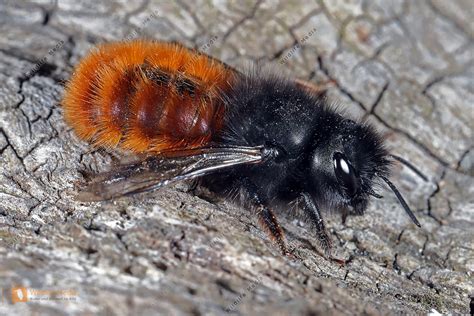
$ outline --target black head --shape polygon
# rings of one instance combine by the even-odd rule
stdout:
[[[317,130],[314,136],[312,151],[310,162],[309,189],[318,203],[332,209],[344,209],[351,215],[362,215],[367,207],[370,197],[381,198],[374,191],[374,186],[381,180],[388,184],[399,200],[404,209],[416,224],[420,225],[405,201],[394,185],[388,179],[392,156],[388,152],[385,147],[381,136],[369,125],[344,118],[338,114],[331,112],[327,113],[325,128]]]
[[[420,224],[393,183],[388,179],[392,156],[387,151],[383,143],[382,137],[368,124],[355,122],[344,118],[338,114],[330,111],[325,114],[321,125],[325,128],[317,129],[314,136],[310,165],[309,186],[314,198],[320,204],[332,209],[344,209],[348,214],[357,215],[362,215],[367,207],[370,197],[381,198],[374,191],[374,186],[381,180],[385,182],[395,194],[403,207],[415,224],[420,226]]]
[[[338,114],[328,113],[327,122],[324,129],[318,129],[314,138],[312,154],[310,158],[310,184],[313,194],[319,203],[332,209],[343,208],[347,210],[349,214],[360,215],[364,213],[371,195],[376,196],[373,189],[374,183],[379,175],[387,176],[390,163],[388,153],[384,147],[382,139],[369,125],[357,123],[351,120],[345,119]]]

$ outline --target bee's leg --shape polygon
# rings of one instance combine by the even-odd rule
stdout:
[[[288,255],[288,251],[284,239],[284,234],[278,222],[274,213],[270,208],[266,206],[257,187],[247,179],[243,181],[243,185],[250,200],[252,205],[256,208],[258,219],[260,224],[274,242],[276,242],[284,255]]]
[[[277,243],[281,251],[285,255],[289,254],[284,240],[284,235],[282,230],[272,210],[265,206],[261,205],[257,209],[259,221],[261,225],[266,231],[272,240]]]
[[[347,210],[345,209],[343,209],[341,215],[341,220],[343,225],[347,224],[346,223],[347,218],[348,214]]]
[[[331,247],[331,241],[327,233],[323,219],[320,210],[316,204],[308,193],[303,192],[301,195],[302,201],[303,210],[309,218],[316,229],[318,239],[323,249],[327,255],[330,255]]]
[[[335,85],[335,84],[334,80],[329,80],[319,83],[315,83],[313,82],[300,79],[295,79],[294,81],[298,87],[299,87],[311,93],[313,93],[319,96],[324,97],[326,96],[326,92],[330,87]]]

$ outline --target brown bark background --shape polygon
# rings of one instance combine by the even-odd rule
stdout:
[[[474,289],[474,174],[473,7],[471,1],[200,1],[0,1],[0,284],[3,291],[0,314],[84,315],[169,314],[219,315],[228,312],[235,314],[381,314],[442,312],[467,313]],[[306,224],[282,212],[280,218],[290,244],[296,248],[294,261],[279,255],[278,248],[269,242],[248,211],[209,194],[193,195],[184,184],[141,195],[100,203],[77,203],[73,198],[75,185],[84,179],[79,170],[105,170],[117,155],[94,149],[77,139],[63,121],[60,103],[64,82],[79,59],[96,43],[140,37],[181,41],[241,69],[256,61],[292,76],[318,83],[330,82],[328,95],[354,115],[366,115],[386,135],[393,152],[410,160],[430,178],[425,183],[410,170],[397,164],[392,177],[413,207],[423,226],[420,230],[412,224],[390,192],[383,192],[384,199],[372,202],[365,216],[349,218],[344,226],[337,215],[328,214],[327,219],[338,257],[349,260],[343,267],[318,255],[318,243]],[[75,289],[79,293],[75,301],[42,301],[12,304],[10,288],[15,285],[44,290]]]

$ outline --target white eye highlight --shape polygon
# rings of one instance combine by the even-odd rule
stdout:
[[[349,166],[345,160],[343,159],[341,159],[340,162],[341,167],[343,172],[347,174],[351,173],[350,172]]]

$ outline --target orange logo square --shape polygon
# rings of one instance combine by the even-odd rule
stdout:
[[[28,296],[27,289],[24,287],[12,287],[11,291],[12,295],[12,303],[14,304],[18,302],[27,302],[28,300]]]

